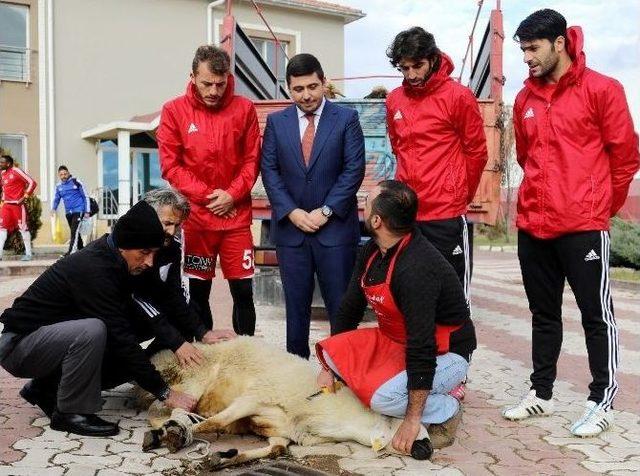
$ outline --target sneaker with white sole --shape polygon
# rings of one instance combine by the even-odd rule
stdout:
[[[593,401],[587,400],[584,414],[572,425],[571,430],[572,434],[579,437],[593,437],[610,428],[613,424],[614,418],[612,410],[605,410]]]
[[[512,420],[521,420],[535,416],[548,416],[554,412],[554,404],[552,400],[544,400],[536,396],[535,390],[531,390],[516,406],[503,410],[502,414],[505,419]]]

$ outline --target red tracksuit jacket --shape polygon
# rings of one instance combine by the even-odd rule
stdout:
[[[449,75],[454,69],[451,59],[446,54],[441,54],[439,68],[422,87],[413,87],[405,81],[402,86],[392,91],[387,99],[387,126],[392,148],[397,160],[396,179],[405,182],[417,192],[419,203],[417,219],[422,221],[453,218],[465,213],[468,205],[473,199],[488,157],[482,119],[476,99],[470,90],[453,80]]]
[[[518,192],[517,227],[540,239],[551,239],[571,232],[609,230],[609,220],[624,204],[630,183],[640,164],[638,141],[623,89],[619,82],[587,68],[583,49],[583,35],[580,27],[568,28],[568,52],[574,63],[555,86],[548,86],[536,78],[530,77],[516,98],[513,114],[518,162],[524,170],[524,178]]]
[[[32,178],[24,171],[14,166],[13,166],[8,169],[1,172],[0,176],[1,180],[2,196],[2,200],[7,203],[17,203],[24,195],[33,193],[37,185],[36,181]]]
[[[189,199],[192,209],[185,226],[193,230],[227,230],[249,226],[252,218],[250,192],[257,178],[259,169],[260,139],[257,115],[254,105],[249,99],[234,94],[234,81],[231,75],[220,108],[207,107],[200,98],[192,82],[188,83],[186,94],[166,103],[163,107],[157,134],[162,177]],[[220,218],[204,207],[211,201],[205,197],[215,189],[225,189],[233,198],[237,213],[234,218]]]

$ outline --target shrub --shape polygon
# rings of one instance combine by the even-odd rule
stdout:
[[[489,242],[504,242],[509,243],[513,239],[513,235],[507,232],[507,226],[504,217],[498,217],[498,219],[494,225],[476,224],[474,226],[475,234],[479,236],[485,236]]]
[[[617,217],[613,217],[611,224],[611,265],[628,267],[636,269],[640,269],[640,225],[632,222],[623,220]]]
[[[42,225],[41,219],[42,207],[40,199],[35,196],[30,196],[24,202],[26,207],[28,228],[31,233],[32,240],[35,240],[38,232]],[[17,230],[12,233],[5,243],[4,249],[13,250],[16,254],[20,254],[24,253],[24,246],[21,235]]]

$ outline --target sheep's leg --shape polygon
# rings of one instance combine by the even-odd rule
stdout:
[[[170,419],[172,410],[170,407],[168,407],[158,400],[154,400],[152,404],[148,408],[148,417],[149,423],[152,429],[157,429],[161,428],[166,421]]]
[[[268,437],[268,446],[261,448],[239,452],[234,449],[222,452],[215,452],[210,454],[208,464],[210,470],[217,470],[262,458],[275,458],[286,453],[288,445],[291,443],[291,440],[281,437]]]
[[[258,400],[254,397],[249,397],[248,396],[235,398],[230,405],[220,412],[193,426],[193,433],[205,433],[219,430],[238,420],[249,416],[254,415],[258,412],[259,404]]]
[[[183,445],[186,440],[186,429],[179,426],[169,424],[172,410],[156,399],[149,408],[148,415],[149,422],[152,429],[144,433],[143,442],[143,450],[148,451],[159,447],[164,443],[169,447],[172,452],[179,450]],[[189,379],[185,381],[178,383],[172,388],[190,394],[196,399],[200,399],[204,390],[203,384],[195,379]]]

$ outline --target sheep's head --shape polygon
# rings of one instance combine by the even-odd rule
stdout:
[[[376,452],[386,449],[390,453],[399,454],[390,444],[395,434],[402,423],[403,419],[384,416],[380,414],[380,419],[376,424],[371,434],[371,443],[372,449]],[[420,430],[417,436],[416,440],[429,439],[429,435],[424,425],[420,425]]]

